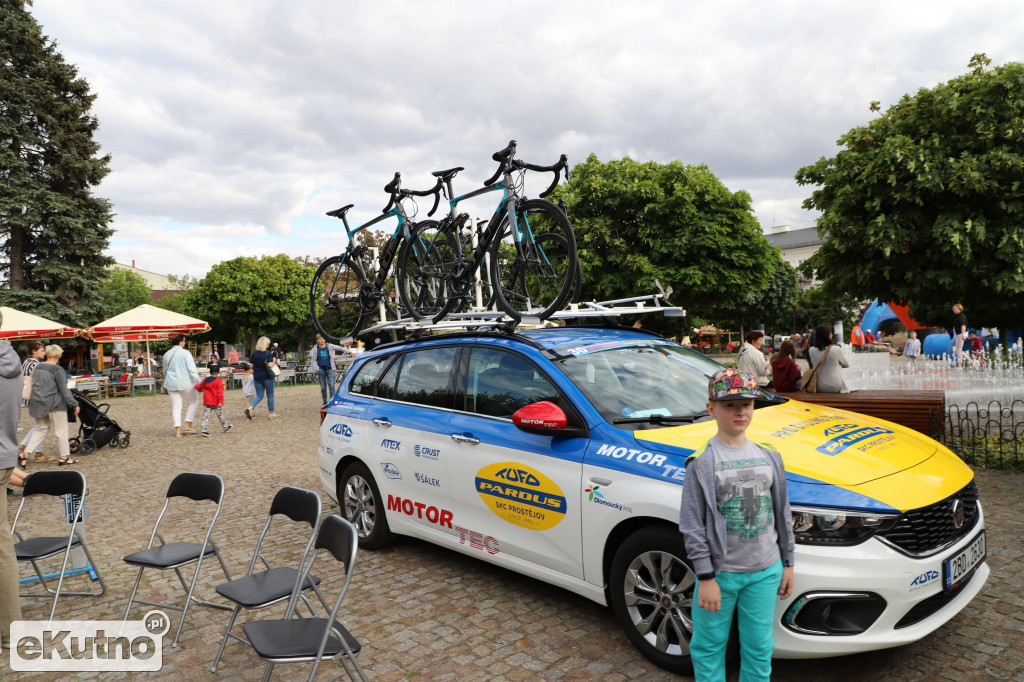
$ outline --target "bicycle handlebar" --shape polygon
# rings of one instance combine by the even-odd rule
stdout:
[[[517,144],[516,140],[510,140],[508,146],[502,150],[493,154],[492,159],[499,163],[499,167],[491,177],[484,181],[483,186],[489,186],[495,182],[506,170],[510,161],[514,156]]]
[[[565,170],[566,181],[568,182],[569,178],[569,172],[567,155],[562,154],[558,162],[549,166],[541,166],[518,160],[512,160],[510,163],[512,167],[518,170],[525,169],[538,172],[554,172],[554,179],[548,188],[539,194],[539,197],[544,198],[553,192],[559,182],[561,170]]]
[[[384,187],[384,191],[390,193],[389,201],[385,208],[381,212],[386,213],[390,211],[399,197],[401,181],[401,177],[400,172],[396,172],[392,180]]]
[[[409,190],[400,190],[401,197],[412,196],[418,196],[422,197],[434,195],[434,200],[433,206],[428,213],[428,217],[433,215],[438,207],[442,188],[442,182],[441,178],[438,178],[434,187],[428,190],[421,191]]]

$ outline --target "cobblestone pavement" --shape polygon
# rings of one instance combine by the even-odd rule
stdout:
[[[642,658],[624,638],[609,609],[559,589],[468,557],[412,539],[401,539],[385,551],[360,552],[343,620],[365,645],[359,660],[374,680],[675,679]],[[244,573],[274,493],[286,484],[321,492],[317,466],[319,388],[308,385],[277,388],[277,420],[269,420],[263,408],[252,422],[245,420],[241,391],[227,391],[226,412],[236,427],[232,433],[173,438],[166,395],[111,399],[110,416],[133,433],[129,449],[103,449],[80,460],[90,486],[87,523],[89,542],[109,588],[102,598],[66,597],[58,605],[58,618],[120,619],[135,575],[121,557],[145,546],[171,478],[182,471],[213,472],[225,477],[227,495],[214,535],[234,576]],[[986,587],[967,609],[936,633],[915,644],[876,653],[809,661],[776,661],[776,680],[1024,680],[1024,525],[1019,505],[1024,496],[1024,475],[979,470],[978,479],[988,521],[990,563],[993,573]],[[171,679],[259,680],[264,668],[249,649],[236,641],[229,644],[217,674],[208,672],[229,614],[223,611],[196,607],[189,615],[178,649],[166,651],[161,677]],[[181,597],[173,576],[156,572],[140,589],[142,598]],[[295,564],[299,543],[278,542],[270,545],[270,560]],[[207,563],[199,594],[209,598],[223,577]],[[24,599],[26,619],[45,619],[49,601]],[[274,679],[305,679],[308,665],[277,667]],[[323,563],[329,597],[336,594],[336,567]],[[327,663],[317,679],[344,677],[339,663]],[[2,657],[0,677],[19,679]],[[12,515],[21,497],[17,492],[8,498]],[[325,515],[337,510],[324,494]],[[128,679],[128,674],[106,674],[104,679]],[[32,679],[58,679],[65,676],[49,673]],[[140,619],[146,606],[131,615]]]

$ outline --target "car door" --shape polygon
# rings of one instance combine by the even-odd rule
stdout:
[[[434,533],[454,534],[448,482],[443,460],[446,451],[451,449],[448,424],[452,404],[451,375],[457,348],[451,345],[409,351],[401,355],[387,370],[376,386],[376,397],[366,411],[367,449],[378,464],[378,473],[388,479],[386,488],[395,492],[387,494],[385,502],[389,520],[398,531],[402,525],[411,524],[428,537]]]
[[[449,440],[445,456],[456,527],[461,543],[492,555],[500,553],[582,579],[581,554],[581,470],[587,439],[532,435],[519,430],[512,422],[512,413],[520,407],[546,399],[568,408],[565,398],[537,365],[520,354],[487,346],[466,346],[455,409],[448,423]]]

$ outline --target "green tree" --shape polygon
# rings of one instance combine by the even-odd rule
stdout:
[[[656,280],[676,291],[671,300],[698,317],[718,321],[736,319],[736,312],[753,292],[762,290],[782,262],[778,252],[768,244],[752,211],[750,195],[743,191],[731,192],[706,165],[685,165],[679,160],[664,164],[638,162],[628,158],[601,163],[593,154],[573,169],[570,182],[558,188],[555,199],[563,198],[576,234],[583,277],[583,298],[600,300],[654,293]],[[673,324],[650,318],[651,326]]]
[[[762,288],[752,290],[736,310],[741,316],[732,320],[741,330],[753,324],[765,324],[767,333],[775,333],[792,330],[792,313],[800,295],[797,272],[789,263],[780,260],[776,268],[763,284]]]
[[[186,294],[185,313],[207,321],[211,326],[211,335],[219,339],[247,340],[250,351],[261,334],[271,335],[300,327],[309,328],[308,288],[314,274],[312,269],[283,254],[273,256],[241,257],[219,263]],[[308,339],[304,338],[300,341],[304,347]]]
[[[109,156],[99,156],[99,145],[93,138],[99,122],[90,113],[94,98],[85,79],[79,78],[75,67],[67,63],[20,0],[0,0],[0,184],[0,303],[83,326],[101,320],[105,311],[99,285],[112,259],[104,255],[112,230],[108,225],[112,216],[109,202],[93,196],[93,189],[108,172]]]
[[[817,326],[824,325],[831,327],[835,321],[842,321],[846,340],[849,341],[849,333],[867,302],[848,298],[844,299],[837,298],[823,286],[818,285],[800,293],[793,315],[796,326],[796,331],[803,332],[807,323]]]
[[[109,277],[100,286],[100,293],[105,305],[105,318],[113,317],[145,303],[150,303],[152,298],[150,288],[144,279],[132,271],[116,267],[109,271]]]
[[[910,314],[923,324],[949,324],[951,303],[961,300],[976,325],[1017,326],[1024,296],[1024,63],[1011,63],[989,70],[989,60],[980,53],[971,60],[969,72],[945,83],[907,95],[869,124],[851,130],[838,140],[843,150],[797,171],[798,183],[818,186],[803,207],[821,211],[818,233],[827,239],[820,250],[805,263],[807,271],[815,270],[831,295],[909,303]]]

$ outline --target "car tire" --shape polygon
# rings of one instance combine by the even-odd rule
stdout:
[[[357,528],[359,547],[366,549],[378,549],[390,543],[391,537],[385,513],[384,504],[374,478],[365,465],[360,462],[354,462],[345,469],[340,479],[337,493],[342,516]]]
[[[628,537],[615,554],[611,568],[609,596],[616,617],[630,642],[647,658],[660,667],[678,674],[693,676],[693,667],[689,652],[689,643],[693,629],[691,610],[696,577],[686,555],[682,534],[672,527],[649,527],[637,531]],[[736,637],[732,638],[727,656],[731,659]]]

